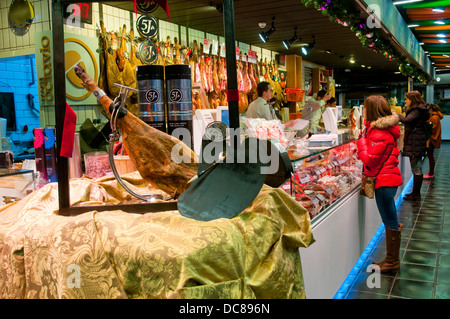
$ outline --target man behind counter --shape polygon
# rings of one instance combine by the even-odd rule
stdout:
[[[271,120],[278,119],[275,114],[274,108],[267,103],[272,97],[272,90],[270,84],[267,82],[260,82],[257,86],[257,90],[258,98],[250,104],[247,110],[247,118],[262,118],[267,120]]]

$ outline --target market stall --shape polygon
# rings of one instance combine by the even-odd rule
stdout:
[[[381,223],[373,201],[366,201],[358,195],[362,166],[355,154],[356,122],[347,117],[347,126],[339,130],[335,118],[332,134],[318,134],[307,142],[304,138],[291,139],[279,124],[271,127],[279,131],[280,153],[288,153],[293,171],[292,177],[280,187],[260,186],[252,199],[230,218],[215,218],[206,222],[187,217],[180,210],[180,194],[193,189],[189,182],[211,166],[197,166],[198,154],[189,153],[190,165],[175,164],[170,159],[170,149],[179,141],[131,116],[138,108],[136,100],[128,99],[128,93],[135,94],[138,85],[119,76],[115,79],[130,92],[124,92],[105,76],[124,62],[128,71],[150,61],[137,60],[134,35],[123,27],[120,42],[101,23],[99,28],[100,76],[92,75],[105,94],[96,96],[108,115],[118,114],[117,125],[124,138],[123,144],[137,170],[118,179],[112,176],[97,179],[69,178],[68,157],[57,155],[58,182],[45,185],[20,201],[3,207],[0,212],[1,296],[21,298],[332,298]],[[234,33],[234,1],[223,1],[223,15],[226,58],[206,60],[199,54],[191,69],[196,85],[191,88],[193,109],[215,110],[216,119],[226,105],[229,128],[235,129],[240,126],[240,114],[254,92],[253,74],[271,82],[275,89],[277,63],[251,63],[237,54]],[[71,76],[72,83],[78,81],[78,57],[71,59],[69,75],[59,70],[67,70],[63,16],[64,1],[54,0],[52,10],[52,27],[56,138],[57,144],[62,143],[67,113],[66,77]],[[151,48],[164,52],[164,59],[171,59],[169,64],[178,64],[183,58],[187,66],[186,52],[168,39],[166,45],[159,43],[159,49],[144,42],[144,52],[151,53]],[[310,89],[322,86],[335,90],[331,72],[322,65],[310,71]],[[302,59],[295,55],[290,55],[297,70],[293,87],[302,87]],[[407,164],[402,160],[401,167],[405,184],[409,178]],[[119,103],[111,102],[115,98],[127,106],[124,114],[120,114]],[[132,43],[130,54],[122,46],[125,38]],[[79,89],[91,92],[99,88],[79,85]],[[301,103],[304,95],[298,95],[288,102]],[[289,9],[295,5],[291,0],[284,13],[296,16]],[[157,76],[145,79],[156,88]],[[203,194],[196,194],[196,204],[201,207]],[[227,199],[228,194],[216,192],[217,197]],[[268,10],[275,4],[270,1],[263,6]],[[128,7],[122,0],[109,2]],[[201,76],[211,71],[211,81]],[[238,143],[246,135],[234,135]],[[149,193],[154,200],[143,201]],[[291,91],[305,93],[304,88]],[[231,194],[234,188],[225,184]],[[184,73],[178,80],[187,80]],[[210,184],[216,187],[222,180]]]

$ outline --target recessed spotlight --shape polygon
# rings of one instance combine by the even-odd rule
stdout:
[[[442,56],[446,57],[450,57],[449,55],[445,54]]]
[[[424,45],[424,42],[420,42],[419,45]]]
[[[444,34],[437,34],[436,36],[439,37],[444,38],[447,36]]]
[[[445,12],[445,10],[440,8],[433,8],[432,11],[435,12],[441,12],[439,13]]]
[[[410,28],[418,27],[420,25],[416,24],[412,24],[407,26]]]
[[[441,20],[437,20],[433,22],[436,24],[443,25],[445,24],[445,22]]]
[[[355,61],[352,57],[349,61],[351,63],[355,63]]]
[[[447,43],[447,41],[442,39],[440,39],[439,42],[443,43]]]

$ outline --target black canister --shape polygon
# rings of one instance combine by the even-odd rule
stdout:
[[[164,67],[161,65],[141,65],[136,68],[137,75],[138,91],[139,118],[146,123],[155,128],[164,132],[167,132],[165,108],[164,81]]]
[[[191,141],[182,141],[191,147],[192,143],[193,122],[192,105],[191,69],[189,65],[177,64],[179,65],[169,65],[165,66],[165,72],[167,99],[167,101],[168,134],[172,135],[173,131],[178,128],[186,128],[190,133]]]

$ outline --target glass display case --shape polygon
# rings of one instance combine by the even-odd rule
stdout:
[[[360,186],[362,171],[362,163],[358,156],[357,151],[356,140],[350,132],[349,133],[339,134],[331,147],[319,148],[309,148],[307,140],[302,139],[294,141],[294,144],[287,150],[294,167],[294,175],[281,188],[291,195],[304,207],[309,211],[312,221],[323,214],[330,207],[355,189]]]

